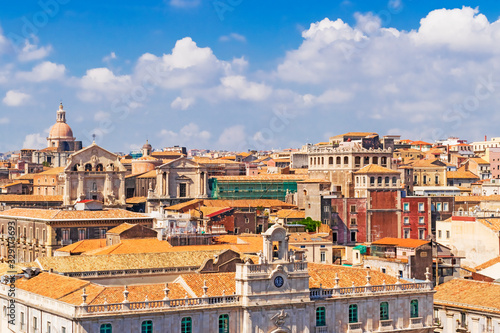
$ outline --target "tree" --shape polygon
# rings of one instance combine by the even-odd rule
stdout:
[[[318,230],[321,225],[321,221],[316,221],[311,218],[312,217],[308,217],[295,223],[305,225],[306,229],[306,231],[310,232],[314,232]]]

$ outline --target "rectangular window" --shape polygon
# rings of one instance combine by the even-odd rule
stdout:
[[[66,333],[66,327],[62,326],[64,327],[61,327],[61,333]]]
[[[423,240],[424,238],[425,240],[425,229],[419,229],[419,239]]]
[[[37,324],[37,317],[33,317],[33,329],[36,330],[38,329]]]
[[[383,268],[382,266],[381,271],[381,272],[385,274],[386,272],[386,268]]]
[[[181,183],[180,185],[179,183],[179,197],[186,197],[187,195],[187,185],[185,183]]]
[[[332,206],[332,212],[337,213],[338,211],[338,207],[336,206]]]
[[[327,252],[323,251],[320,253],[320,259],[321,263],[325,263],[326,261],[326,253]]]
[[[326,326],[326,320],[325,307],[318,307],[316,310],[316,326],[319,327]]]
[[[444,204],[443,202],[443,209],[444,211],[448,211],[449,209],[449,205],[446,201]]]
[[[350,241],[352,242],[356,242],[356,231],[351,231],[350,234]]]
[[[51,333],[51,322],[47,322],[47,333]]]
[[[424,203],[420,203],[419,202],[418,207],[419,212],[424,212]]]
[[[192,321],[191,317],[183,317],[181,321],[181,333],[192,333]]]
[[[61,230],[62,234],[62,240],[64,241],[68,241],[69,239],[69,229],[63,229]]]
[[[353,225],[356,225],[356,218],[351,218],[350,222],[352,226]]]
[[[227,314],[223,314],[219,316],[219,333],[229,333],[229,315]]]
[[[424,217],[419,217],[419,224],[424,224],[425,222],[424,221]]]
[[[99,230],[100,234],[100,238],[102,239],[106,238],[106,232],[107,230],[103,228]]]
[[[389,320],[389,307],[388,302],[382,302],[380,305],[380,320]]]
[[[357,304],[352,304],[350,305],[349,306],[349,323],[357,323],[358,321],[358,309]]]
[[[324,206],[324,212],[329,212],[329,208],[331,207],[327,206]]]
[[[350,211],[351,213],[355,213],[356,211],[356,205],[351,205],[350,207]]]
[[[246,228],[245,231],[245,233],[249,233],[249,228]]]
[[[234,229],[234,234],[238,234],[239,233],[239,229],[240,228],[236,227]]]
[[[20,327],[23,331],[24,329],[24,324],[25,326],[24,317],[24,312],[21,312],[20,315]]]
[[[438,238],[442,238],[442,231],[440,230],[438,230]]]
[[[442,203],[437,203],[437,211],[442,211]]]
[[[410,229],[404,229],[404,237],[405,239],[409,238],[410,234]]]
[[[85,238],[85,231],[87,230],[83,229],[78,229],[78,233],[79,241],[84,240]]]
[[[404,224],[408,225],[409,223],[409,217],[404,217]]]
[[[403,209],[405,212],[409,212],[410,211],[409,204],[408,202],[407,202],[403,204]]]
[[[446,238],[449,239],[450,237],[450,231],[446,231]]]
[[[332,235],[332,240],[333,242],[337,242],[338,241],[338,237],[337,232],[333,232]]]

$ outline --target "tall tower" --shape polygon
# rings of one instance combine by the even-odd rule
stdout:
[[[58,149],[58,151],[75,151],[75,139],[71,128],[66,122],[66,115],[61,102],[57,111],[57,116],[56,123],[52,127],[50,131],[49,136],[47,139],[48,147],[54,147]],[[78,148],[81,149],[81,147]]]

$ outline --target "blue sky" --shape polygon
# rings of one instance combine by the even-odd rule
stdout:
[[[387,134],[401,134],[404,138],[432,140],[455,134],[471,141],[498,135],[498,107],[500,99],[500,7],[495,1],[419,1],[413,0],[363,1],[306,1],[192,0],[83,2],[71,0],[43,0],[22,6],[2,2],[0,13],[0,151],[44,147],[59,101],[63,101],[74,135],[86,145],[94,132],[100,145],[112,150],[126,152],[142,145],[147,139],[157,148],[179,144],[192,148],[232,149],[236,150],[297,147],[307,142],[326,141],[328,136],[349,131],[367,130]]]

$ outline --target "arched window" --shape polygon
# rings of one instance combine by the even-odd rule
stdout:
[[[229,315],[227,314],[223,314],[219,316],[219,333],[229,333]]]
[[[313,165],[313,159],[311,156],[310,161],[310,165]]]
[[[372,164],[378,164],[378,157],[373,157],[372,162]]]
[[[91,163],[90,165],[89,163],[85,165],[85,171],[92,171],[92,168]]]
[[[112,325],[109,323],[105,323],[107,324],[101,324],[100,327],[100,333],[112,333]]]
[[[349,306],[349,323],[357,323],[358,321],[358,308],[357,304],[352,304],[350,305]]]
[[[326,318],[325,307],[318,307],[316,310],[316,327],[326,326]]]
[[[397,178],[396,177],[392,177],[392,184],[395,185],[397,184]]]
[[[363,163],[365,166],[369,164],[370,164],[369,159],[369,157],[365,156],[364,159]]]
[[[79,164],[75,164],[73,168],[73,171],[78,171],[78,169],[80,165]]]
[[[192,333],[192,321],[191,317],[183,317],[181,321],[181,333]]]
[[[385,185],[388,186],[389,186],[390,180],[390,178],[386,176],[385,179]]]
[[[384,302],[380,303],[380,320],[389,320],[389,306],[388,302]]]
[[[379,176],[377,179],[377,182],[380,187],[382,184],[382,177]]]
[[[341,157],[337,157],[336,160],[336,164],[339,165],[341,164]]]
[[[333,165],[334,160],[333,157],[329,157],[329,165]]]
[[[344,158],[344,165],[348,165],[349,161],[349,159],[346,155]]]
[[[415,300],[411,300],[410,305],[410,316],[411,318],[415,318],[419,316],[418,313],[418,300],[414,299]]]
[[[361,158],[358,156],[356,156],[355,159],[355,167],[360,167],[361,162]]]
[[[324,165],[324,157],[321,157],[321,164]]]
[[[103,165],[102,164],[98,164],[96,167],[96,171],[101,172],[103,171]]]
[[[316,165],[317,163],[316,164],[317,159],[318,158],[314,157],[314,161],[313,164]]]
[[[388,165],[387,164],[387,157],[381,157],[381,164],[384,166]]]
[[[370,185],[373,186],[375,185],[375,177],[371,176],[373,177],[370,177]]]
[[[153,333],[153,322],[150,320],[145,320],[147,321],[143,321],[141,325],[141,333]]]

